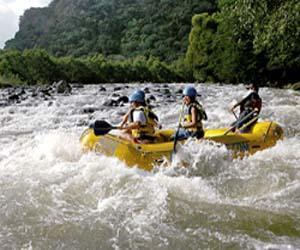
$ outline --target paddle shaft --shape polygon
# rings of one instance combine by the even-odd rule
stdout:
[[[238,116],[236,114],[234,110],[231,110],[236,119],[237,120],[238,120]]]
[[[256,112],[257,112],[257,109],[254,109],[254,110],[241,119],[240,123],[241,122],[243,122],[244,121]],[[227,135],[231,130],[232,132],[232,128],[233,129],[238,125],[236,124],[234,125],[227,130],[224,134],[225,135]],[[257,118],[256,116],[255,118]]]
[[[258,116],[257,116],[253,118],[248,122],[241,127],[240,130],[243,130],[244,129],[256,120],[258,119]]]
[[[172,162],[173,154],[177,153],[176,152],[176,147],[178,139],[178,136],[181,125],[182,116],[184,105],[184,103],[183,103],[180,110],[179,122],[178,125],[174,138],[173,150],[171,154],[171,160]]]
[[[268,129],[264,137],[264,142],[265,142],[270,130],[271,126],[272,126],[272,122],[270,122],[270,126],[269,124]]]

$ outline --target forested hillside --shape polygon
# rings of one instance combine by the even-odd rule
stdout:
[[[190,41],[187,56],[188,61],[193,70],[195,79],[199,81],[243,82],[247,81],[258,82],[263,84],[272,83],[273,86],[282,86],[284,83],[300,81],[300,0],[263,0],[259,1],[253,0],[219,0],[219,11],[211,15],[206,13],[195,15],[192,22],[193,27],[190,36]]]
[[[216,0],[54,0],[47,8],[34,8],[27,10],[20,20],[20,26],[15,38],[6,43],[6,48],[16,48],[22,50],[30,48],[43,48],[53,55],[58,56],[70,55],[75,56],[89,55],[98,53],[108,56],[114,55],[116,58],[129,57],[140,55],[147,56],[154,56],[166,61],[174,60],[185,54],[188,44],[188,36],[191,29],[191,20],[193,15],[205,12],[211,13],[216,11]]]
[[[280,87],[300,81],[300,0],[129,0],[55,0],[46,8],[33,8],[25,12],[20,21],[20,29],[14,38],[6,43],[6,50],[0,52],[0,83],[12,81],[30,84],[47,83],[60,78],[75,82],[113,82],[146,81],[161,82],[174,81],[223,82],[227,83],[254,82],[264,85]],[[9,48],[22,50],[20,52],[10,51]]]

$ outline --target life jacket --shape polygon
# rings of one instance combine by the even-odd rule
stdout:
[[[187,130],[193,132],[199,131],[203,131],[203,127],[202,120],[207,120],[207,116],[206,113],[201,104],[196,101],[194,101],[187,106],[184,112],[184,122],[192,122],[192,111],[191,113],[192,107],[195,107],[196,109],[196,126],[192,128],[188,128]]]
[[[132,122],[133,122],[133,112],[136,111],[142,111],[144,114],[146,118],[146,124],[142,125],[141,125],[139,129],[133,129],[132,132],[132,136],[135,138],[141,138],[142,136],[146,136],[151,137],[154,135],[155,131],[155,126],[158,120],[158,118],[153,112],[150,108],[142,106],[139,107],[131,110],[129,116],[129,121]]]
[[[262,105],[262,100],[258,94],[257,92],[252,92],[245,98],[240,108],[240,112],[244,112],[242,111],[247,110],[254,111],[252,110],[257,109],[259,115]]]

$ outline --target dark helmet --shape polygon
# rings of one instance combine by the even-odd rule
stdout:
[[[183,92],[184,97],[185,96],[188,96],[194,98],[197,96],[197,92],[195,88],[191,86],[186,86]]]

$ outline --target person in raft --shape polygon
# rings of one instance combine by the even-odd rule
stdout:
[[[130,110],[125,114],[119,127],[122,131],[121,138],[136,143],[147,143],[152,142],[155,138],[155,129],[158,125],[158,118],[153,112],[147,105],[145,99],[145,95],[144,91],[138,89],[133,92],[129,97],[129,101],[131,105]]]
[[[256,84],[251,84],[246,86],[246,87],[249,91],[245,97],[231,108],[231,112],[232,110],[233,114],[236,107],[240,106],[240,111],[239,116],[237,119],[237,121],[232,124],[231,124],[234,128],[231,130],[235,133],[236,129],[240,132],[248,132],[255,123],[257,122],[259,113],[260,113],[262,104],[262,100],[258,94],[259,88]]]
[[[183,91],[183,103],[184,107],[183,112],[183,122],[181,122],[180,127],[180,128],[177,135],[177,139],[180,140],[186,139],[190,137],[194,137],[198,139],[201,139],[204,135],[202,120],[207,120],[207,115],[204,109],[200,103],[196,100],[197,94],[197,92],[195,88],[190,86],[187,86]]]

